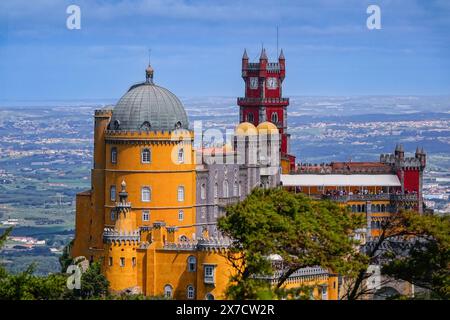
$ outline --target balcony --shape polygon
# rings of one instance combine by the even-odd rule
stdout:
[[[217,205],[221,207],[225,207],[229,205],[235,204],[240,201],[240,197],[236,196],[232,196],[234,197],[221,197],[217,198]]]
[[[237,98],[237,104],[239,105],[243,104],[253,106],[258,106],[267,104],[284,106],[289,104],[289,98],[256,98],[241,97]]]
[[[391,194],[385,193],[387,194],[363,194],[335,196],[336,195],[322,195],[322,199],[327,199],[339,202],[358,201],[418,201],[418,194]]]

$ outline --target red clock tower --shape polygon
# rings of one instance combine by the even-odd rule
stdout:
[[[295,170],[295,156],[289,154],[290,150],[289,141],[290,136],[287,132],[287,107],[289,104],[289,98],[282,98],[282,83],[285,77],[285,58],[282,49],[277,62],[269,62],[265,49],[263,47],[258,63],[250,63],[245,49],[242,59],[242,77],[245,83],[245,97],[238,97],[237,102],[240,108],[240,122],[250,122],[256,126],[260,123],[267,121],[271,122],[277,126],[281,135],[281,156],[283,173],[287,173]]]

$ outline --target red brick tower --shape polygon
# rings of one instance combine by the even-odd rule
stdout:
[[[242,59],[242,77],[245,83],[245,97],[241,97],[236,100],[240,108],[240,122],[248,122],[252,123],[256,126],[260,123],[267,121],[271,122],[277,126],[281,135],[281,157],[283,170],[284,174],[295,170],[295,156],[289,154],[290,150],[289,141],[290,136],[287,132],[287,107],[289,104],[289,98],[282,98],[282,83],[285,77],[285,58],[282,49],[277,62],[269,62],[265,49],[263,47],[258,63],[249,63],[249,59],[245,49]]]

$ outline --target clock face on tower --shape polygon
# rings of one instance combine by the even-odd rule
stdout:
[[[277,88],[278,82],[277,83],[277,78],[273,77],[269,77],[268,79],[267,77],[267,88],[269,89],[273,89]]]
[[[257,89],[258,87],[258,78],[256,77],[250,77],[249,81],[250,85],[250,89]]]

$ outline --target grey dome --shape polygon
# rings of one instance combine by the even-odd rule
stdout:
[[[114,108],[110,124],[110,130],[139,131],[139,130],[166,131],[171,131],[179,128],[188,129],[189,125],[186,112],[181,102],[173,93],[166,89],[156,85],[147,78],[146,82],[140,83],[132,86],[128,91],[118,102]]]

